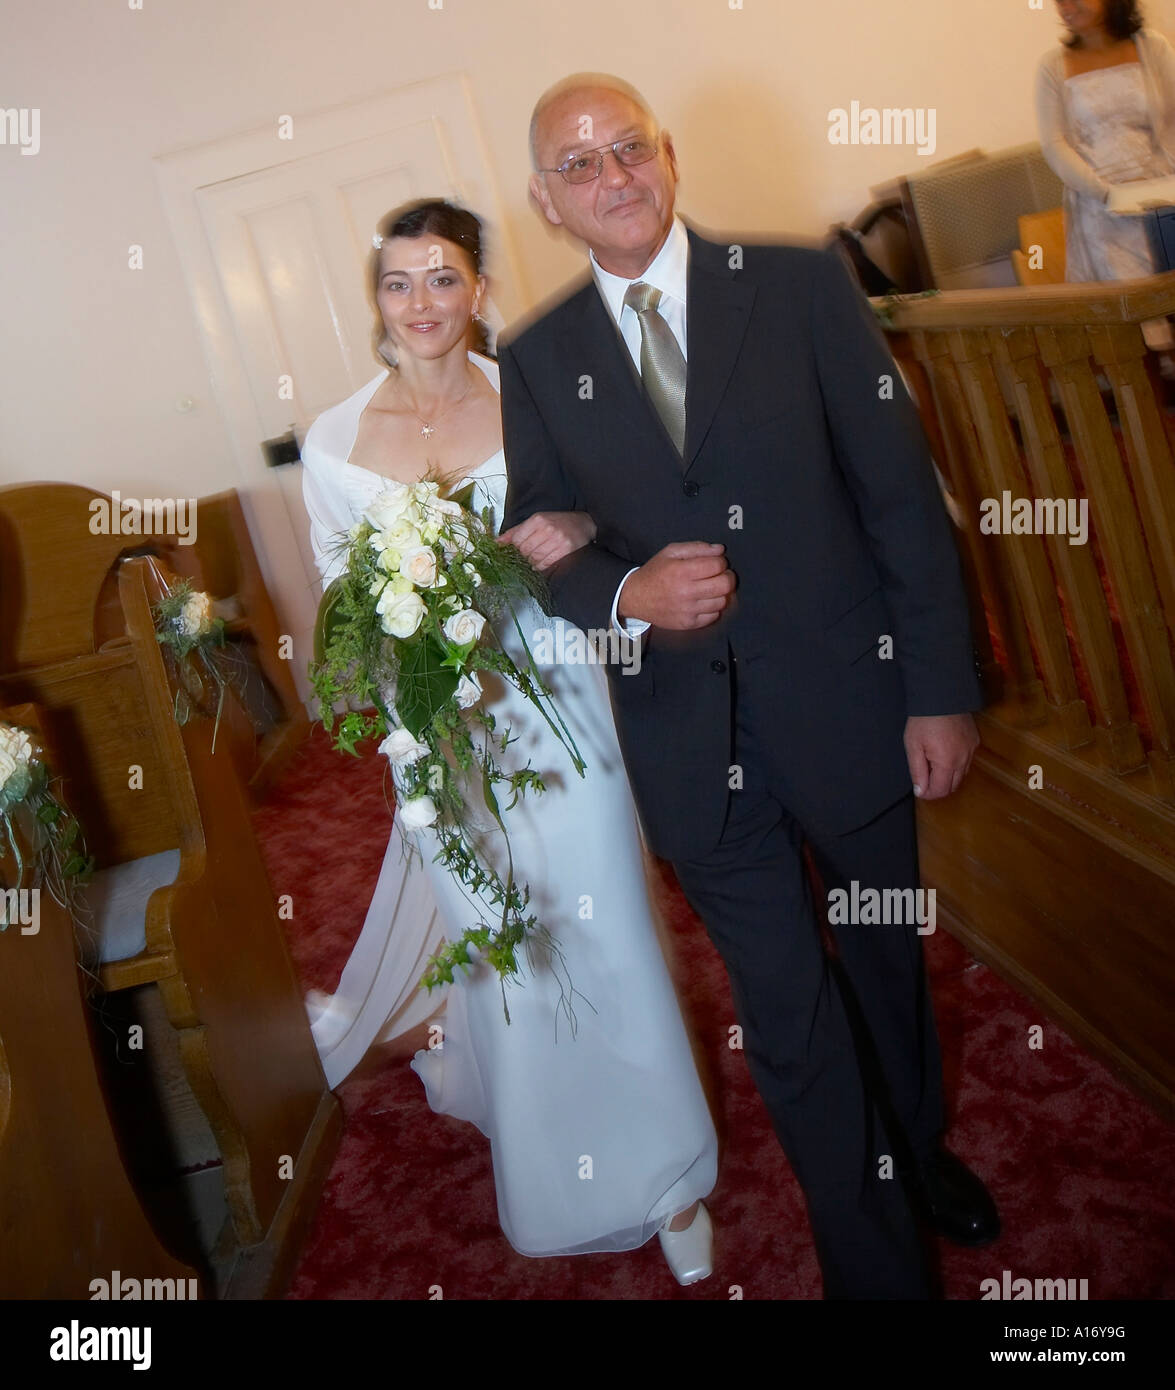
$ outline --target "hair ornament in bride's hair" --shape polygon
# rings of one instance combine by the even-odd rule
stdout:
[[[383,236],[377,233],[372,236],[372,245],[374,249],[379,250],[382,248],[383,240]]]

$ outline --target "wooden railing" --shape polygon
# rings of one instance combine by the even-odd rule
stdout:
[[[1014,977],[1152,1097],[1169,1106],[1175,1099],[1175,1067],[1160,991],[1175,985],[1175,463],[1166,397],[1175,398],[1174,362],[1147,346],[1175,306],[1175,273],[1121,284],[955,292],[879,305],[892,349],[916,399],[940,469],[958,505],[961,543],[990,703],[982,718],[979,773],[958,797],[919,809],[925,874],[937,887],[954,929],[982,956]],[[1025,534],[997,529],[1018,516],[1032,527]],[[1068,876],[1068,891],[1045,887],[1051,875]],[[1025,835],[1052,864],[1026,851]]]

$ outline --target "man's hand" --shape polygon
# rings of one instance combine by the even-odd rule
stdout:
[[[497,537],[500,544],[513,543],[538,572],[545,572],[570,553],[589,543],[595,538],[597,527],[591,516],[585,512],[539,512]]]
[[[723,545],[692,541],[673,543],[665,547],[627,579],[621,591],[617,615],[622,619],[640,619],[665,629],[690,630],[710,625],[718,620],[731,601],[736,581],[726,559]]]
[[[954,793],[969,769],[974,752],[980,741],[973,717],[968,713],[955,715],[908,717],[904,733],[904,743],[915,794],[923,800],[937,799]]]

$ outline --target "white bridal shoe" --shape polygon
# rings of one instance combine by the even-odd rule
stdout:
[[[674,1231],[668,1229],[668,1223],[675,1218],[669,1217],[658,1233],[662,1249],[668,1264],[679,1284],[687,1285],[710,1276],[712,1269],[713,1227],[707,1208],[701,1201],[690,1225],[682,1230]]]

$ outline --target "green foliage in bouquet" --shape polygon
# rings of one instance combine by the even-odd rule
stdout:
[[[518,974],[518,948],[538,940],[558,954],[550,935],[528,910],[529,890],[516,881],[502,804],[508,812],[522,794],[543,792],[543,780],[532,767],[503,772],[494,755],[508,746],[510,731],[498,732],[493,714],[480,706],[479,672],[492,673],[510,682],[538,709],[583,776],[584,763],[535,666],[512,605],[527,596],[548,608],[546,584],[514,546],[499,544],[492,534],[492,513],[471,510],[472,485],[446,498],[434,480],[409,485],[391,483],[337,547],[344,570],[328,587],[319,608],[311,682],[320,703],[320,716],[337,749],[353,754],[368,737],[380,738],[394,769],[402,827],[407,831],[433,827],[439,847],[436,857],[464,887],[479,913],[479,922],[433,957],[421,982],[428,990],[454,981],[457,967],[469,968],[477,951],[505,980]],[[482,855],[466,801],[478,796],[505,840],[506,872],[502,876]],[[520,667],[496,641],[491,621],[509,613],[527,657]]]

